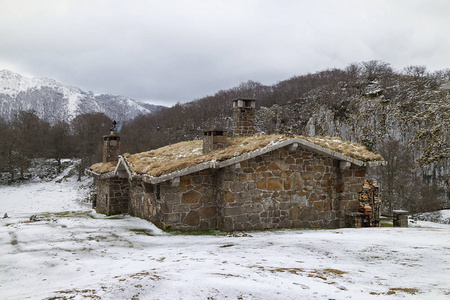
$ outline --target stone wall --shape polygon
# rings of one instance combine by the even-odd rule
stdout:
[[[343,191],[342,192],[342,209],[348,211],[353,210],[355,211],[359,209],[359,194],[362,190],[366,173],[366,167],[359,167],[355,165],[351,165],[349,169],[343,171],[342,174]]]
[[[114,177],[113,178],[103,179],[99,179],[97,183],[97,194],[96,211],[107,215],[111,215],[124,213],[128,213],[129,199],[129,184],[127,178],[121,179],[123,178]]]
[[[131,215],[139,217],[150,221],[156,225],[156,226],[161,227],[163,223],[163,213],[161,200],[158,196],[158,192],[159,186],[146,183],[142,181],[134,181],[131,183],[129,195],[130,199],[129,212]]]
[[[217,219],[217,205],[215,195],[216,176],[214,170],[209,169],[196,173],[181,177],[177,186],[175,186],[169,182],[161,185],[161,200],[166,206],[164,221],[167,225],[180,230],[205,230],[216,229]]]
[[[211,230],[218,229],[226,231],[243,230],[258,230],[272,228],[311,227],[326,227],[333,228],[345,226],[345,211],[358,211],[358,194],[362,189],[365,176],[365,167],[352,166],[341,171],[339,161],[325,156],[300,149],[290,152],[286,149],[279,149],[237,164],[216,170],[210,169],[187,175],[177,179],[154,185],[138,181],[132,183],[130,191],[130,213],[153,222],[160,228],[186,231],[195,230]]]
[[[130,209],[131,214],[151,221],[159,227],[165,229],[170,229],[186,231],[195,230],[212,230],[217,229],[217,206],[215,194],[216,180],[215,170],[210,169],[181,177],[176,181],[169,181],[154,185],[146,183],[133,183],[130,193],[131,204]],[[147,185],[146,189],[141,185]]]
[[[358,210],[358,196],[357,191],[361,191],[364,179],[364,168],[354,167],[341,172],[339,168],[339,162],[330,158],[299,149],[291,153],[285,149],[280,149],[224,169],[220,181],[221,187],[218,194],[220,217],[219,228],[224,231],[241,230],[257,230],[271,228],[306,227],[345,227],[345,210]]]
[[[97,188],[96,202],[96,206],[95,208],[98,213],[101,213],[106,214],[108,210],[108,206],[109,184],[109,179],[97,179],[97,185],[96,190]]]

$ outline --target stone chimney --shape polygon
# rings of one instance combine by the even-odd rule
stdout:
[[[233,100],[233,137],[244,137],[251,136],[255,134],[255,126],[254,122],[255,108],[255,99],[244,99],[241,98]]]
[[[111,162],[116,163],[118,162],[118,157],[120,153],[120,136],[116,135],[113,130],[111,133],[112,134],[103,136],[104,143],[103,144],[103,163]]]
[[[206,154],[217,149],[219,149],[227,147],[227,131],[221,130],[207,130],[203,132],[203,154]]]

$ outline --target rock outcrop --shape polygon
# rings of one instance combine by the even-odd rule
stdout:
[[[443,207],[450,207],[450,141],[450,84],[446,82],[438,82],[423,78],[409,78],[404,76],[396,80],[392,80],[389,85],[375,81],[367,83],[359,82],[350,87],[347,81],[332,88],[328,86],[311,91],[304,97],[283,105],[275,105],[268,108],[262,107],[257,113],[258,130],[269,133],[297,134],[309,136],[337,136],[352,142],[358,142],[364,145],[370,150],[380,152],[387,141],[396,140],[409,150],[417,164],[416,173],[429,185],[436,186],[438,195]]]

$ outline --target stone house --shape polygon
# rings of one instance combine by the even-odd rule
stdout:
[[[126,213],[149,220],[160,228],[186,231],[195,230],[257,230],[273,228],[314,227],[336,228],[345,226],[345,213],[357,211],[359,207],[358,195],[362,190],[368,167],[383,164],[383,159],[358,144],[351,143],[335,138],[329,138],[255,134],[254,119],[255,101],[251,99],[235,99],[233,103],[233,137],[229,137],[225,130],[205,130],[202,140],[184,142],[141,153],[120,155],[120,137],[113,133],[104,137],[104,151],[103,162],[91,166],[90,173],[96,177],[97,189],[96,210],[107,215]]]

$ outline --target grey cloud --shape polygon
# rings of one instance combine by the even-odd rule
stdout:
[[[333,67],[345,67],[348,63],[376,59],[383,60],[398,68],[413,64],[427,65],[431,69],[448,69],[450,21],[445,15],[450,9],[450,1],[330,1],[125,1],[42,1],[38,2],[10,1],[0,12],[0,68],[16,66],[13,71],[41,77],[50,77],[65,83],[94,91],[126,95],[137,99],[163,103],[170,105],[180,101],[189,101],[236,85],[249,79],[269,84],[294,76]]]

